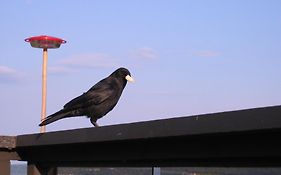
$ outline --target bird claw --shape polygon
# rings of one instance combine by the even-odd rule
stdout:
[[[99,126],[96,121],[95,121],[91,118],[90,120],[92,124],[96,127],[100,127]]]
[[[100,126],[96,123],[98,122],[94,122],[92,123],[95,127],[99,127]]]

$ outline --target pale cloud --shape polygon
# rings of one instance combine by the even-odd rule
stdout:
[[[61,60],[58,62],[60,66],[71,68],[109,68],[116,67],[117,64],[115,60],[111,58],[107,55],[105,54],[96,53],[92,54],[85,54],[77,55],[70,57],[66,59]]]
[[[0,85],[1,83],[14,82],[20,80],[24,75],[24,73],[20,73],[22,72],[16,70],[16,69],[1,65],[0,66]]]
[[[15,69],[5,66],[1,66],[0,64],[0,74],[3,75],[8,75],[15,74],[17,71]]]
[[[147,47],[142,47],[144,48],[140,48],[134,51],[133,54],[136,57],[142,59],[153,59],[157,58],[157,55],[155,50],[151,48]]]
[[[193,56],[194,55],[202,57],[216,57],[221,55],[221,52],[210,50],[203,50],[199,51],[193,52]]]

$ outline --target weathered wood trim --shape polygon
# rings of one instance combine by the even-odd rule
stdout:
[[[15,148],[16,146],[16,137],[14,136],[0,136],[0,149],[6,149],[11,150]]]

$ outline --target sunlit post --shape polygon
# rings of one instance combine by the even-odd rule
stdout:
[[[47,96],[46,98],[47,94],[47,65],[48,57],[47,48],[44,48],[43,51],[43,56],[42,73],[42,96],[41,117],[41,121],[43,121],[46,117],[46,102]],[[40,132],[43,133],[46,131],[46,126],[42,126],[40,129]]]
[[[41,121],[43,121],[46,117],[46,105],[47,87],[47,70],[48,52],[48,48],[59,48],[61,44],[67,43],[66,42],[66,41],[59,38],[44,35],[40,36],[32,37],[25,39],[26,42],[30,42],[31,46],[37,48],[43,48],[43,55],[42,74],[42,97],[41,116]],[[43,125],[40,129],[40,132],[43,133],[46,131],[46,127],[44,126]]]

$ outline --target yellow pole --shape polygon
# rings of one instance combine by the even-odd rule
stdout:
[[[47,63],[48,57],[47,52],[47,48],[44,48],[43,51],[43,57],[42,74],[42,100],[41,117],[41,121],[43,121],[46,117],[46,102],[47,86]],[[46,126],[42,126],[40,129],[40,133],[44,133],[46,130]]]

